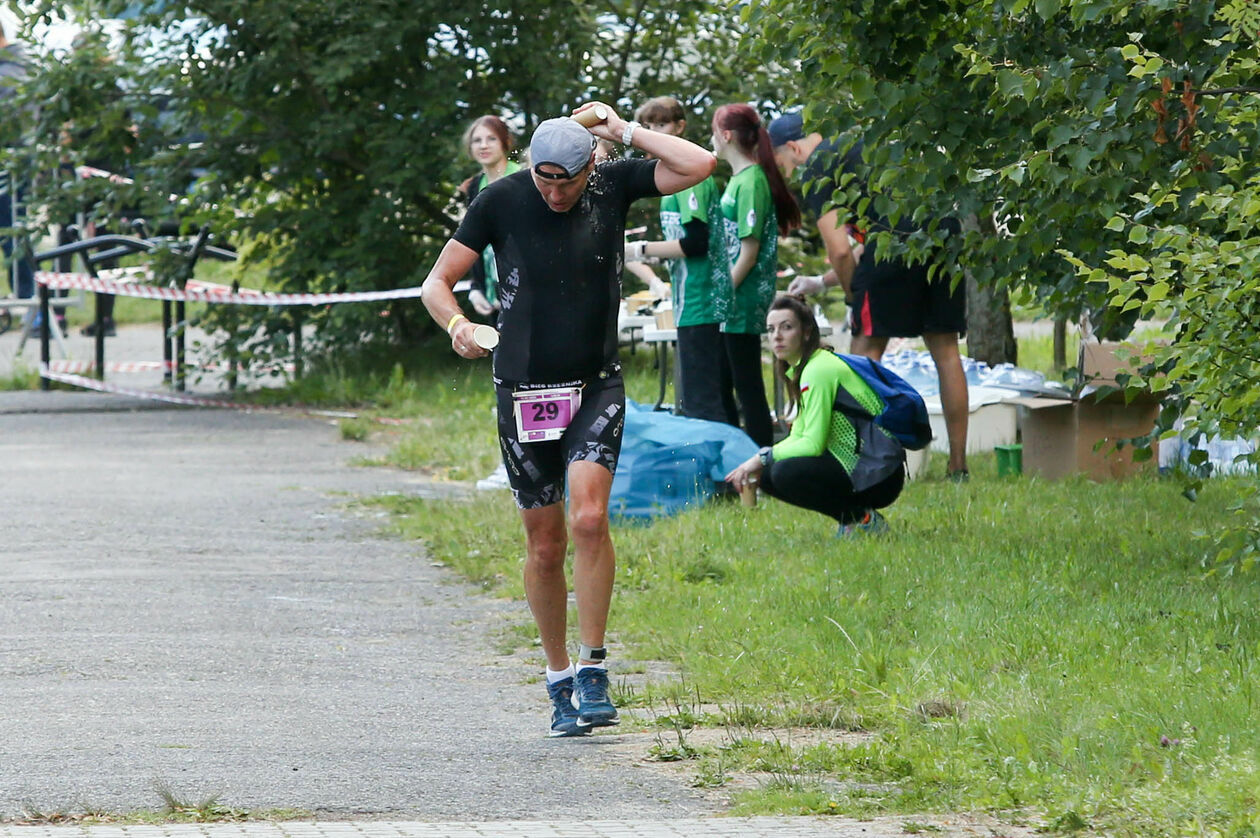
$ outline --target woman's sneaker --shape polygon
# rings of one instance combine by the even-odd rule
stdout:
[[[842,539],[867,537],[882,534],[888,532],[889,526],[886,519],[876,510],[868,510],[864,519],[857,523],[839,526],[835,537]]]
[[[554,683],[547,684],[547,689],[553,705],[553,711],[550,737],[564,737],[584,735],[590,732],[590,727],[583,727],[578,724],[578,711],[573,704],[574,682],[573,677],[568,677]]]
[[[494,471],[486,477],[476,482],[476,489],[483,491],[488,491],[501,490],[510,488],[508,476],[504,465],[501,462]]]
[[[607,670],[599,667],[585,667],[578,670],[576,676],[576,687],[572,701],[578,712],[577,724],[586,729],[619,724],[618,712],[608,697],[609,681]]]

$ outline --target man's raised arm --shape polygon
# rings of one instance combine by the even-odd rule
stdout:
[[[718,162],[711,152],[683,138],[652,131],[636,124],[633,129],[629,129],[630,124],[609,108],[607,119],[589,126],[589,130],[598,137],[631,146],[647,153],[658,159],[655,175],[655,183],[661,194],[672,194],[697,184],[712,174]],[[597,105],[589,103],[574,111],[575,115]]]

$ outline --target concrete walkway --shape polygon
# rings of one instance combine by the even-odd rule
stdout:
[[[380,821],[251,823],[212,825],[74,827],[0,826],[0,838],[902,838],[914,834],[975,838],[1034,834],[1023,830],[1015,832],[993,822],[970,822],[965,824],[946,818],[887,818],[871,821],[816,817],[759,817],[621,821],[597,820],[556,821],[406,822]]]
[[[178,408],[95,392],[0,392],[0,506],[6,513],[0,565],[0,838],[157,838],[375,838],[445,836],[853,836],[904,835],[907,824],[932,824],[934,836],[1026,834],[976,818],[899,817],[867,822],[828,818],[726,818],[726,792],[693,789],[686,774],[644,762],[655,736],[632,724],[583,740],[549,740],[540,660],[496,652],[496,633],[528,618],[523,603],[491,600],[427,560],[422,544],[389,538],[384,514],[353,499],[394,493],[453,503],[470,487],[433,483],[412,473],[351,465],[378,450],[341,440],[332,422],[302,416]],[[302,821],[150,826],[46,826],[87,813],[121,814],[162,809],[163,796],[193,803],[210,799],[260,818],[279,808],[310,813]],[[129,344],[124,331],[110,346],[119,356]],[[0,336],[0,359],[15,334]]]

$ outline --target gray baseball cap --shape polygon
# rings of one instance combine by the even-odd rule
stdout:
[[[534,132],[530,145],[530,159],[534,172],[541,177],[554,180],[572,178],[578,175],[590,161],[596,142],[595,136],[579,123],[568,117],[560,117],[543,121]],[[548,164],[564,169],[565,175],[552,171],[541,171],[538,167]]]

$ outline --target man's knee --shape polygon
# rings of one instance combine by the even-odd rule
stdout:
[[[609,521],[607,507],[599,504],[587,504],[580,506],[576,505],[570,510],[569,519],[569,527],[575,542],[584,543],[601,540],[609,536]]]
[[[527,560],[538,569],[562,568],[567,550],[567,536],[565,530],[563,513],[559,510],[532,510],[523,514],[525,521]]]

